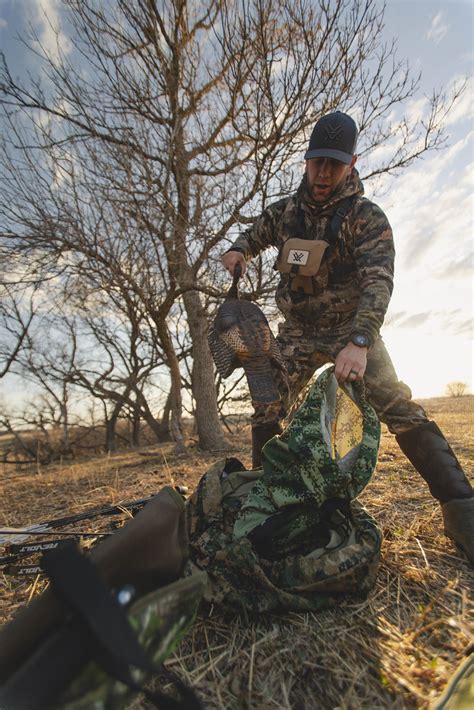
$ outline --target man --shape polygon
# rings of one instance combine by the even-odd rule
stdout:
[[[363,186],[355,168],[358,131],[353,118],[339,111],[324,116],[315,124],[305,156],[306,172],[296,193],[269,206],[250,228],[240,236],[223,256],[223,265],[232,275],[238,263],[245,273],[247,261],[269,246],[280,249],[276,267],[282,275],[276,292],[276,302],[285,319],[279,326],[278,342],[287,365],[287,381],[280,386],[281,402],[257,407],[252,419],[253,466],[259,466],[261,448],[280,428],[279,421],[318,367],[328,361],[335,362],[335,373],[340,383],[364,380],[368,399],[380,418],[396,436],[399,446],[427,483],[432,494],[441,504],[446,534],[459,545],[474,565],[474,505],[473,490],[453,452],[435,422],[429,421],[423,408],[411,399],[410,387],[399,381],[379,333],[391,296],[393,285],[394,248],[391,228],[382,210],[363,196]]]

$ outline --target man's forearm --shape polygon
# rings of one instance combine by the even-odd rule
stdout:
[[[232,252],[238,252],[242,254],[246,260],[249,260],[257,254],[255,253],[256,247],[252,243],[247,233],[243,233],[237,238],[225,253]]]
[[[377,339],[387,311],[392,291],[390,282],[380,281],[363,291],[362,293],[354,320],[352,330],[353,333],[364,333],[369,337],[371,344]]]

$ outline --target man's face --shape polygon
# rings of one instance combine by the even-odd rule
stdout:
[[[347,165],[335,159],[326,157],[320,158],[313,158],[306,161],[306,170],[309,189],[313,198],[317,202],[324,202],[328,200],[346,180],[357,160],[357,156],[353,156],[351,163]]]

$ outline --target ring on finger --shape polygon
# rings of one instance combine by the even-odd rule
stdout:
[[[352,369],[350,370],[350,374],[356,376],[356,378],[359,374],[358,371],[356,371]]]

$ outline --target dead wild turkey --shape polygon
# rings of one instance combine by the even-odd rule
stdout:
[[[224,302],[219,308],[214,321],[210,326],[208,336],[211,352],[218,371],[226,379],[237,367],[244,367],[253,404],[265,404],[279,401],[280,395],[274,377],[274,368],[285,370],[285,365],[274,337],[264,314],[256,304],[246,300],[238,299],[238,281],[241,275],[241,269],[239,265],[234,270],[233,282]]]

